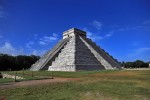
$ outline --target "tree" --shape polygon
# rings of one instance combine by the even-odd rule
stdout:
[[[24,55],[13,56],[6,54],[0,54],[0,70],[7,70],[11,69],[12,70],[22,70],[23,68],[26,69],[30,68],[32,64],[36,62],[40,57],[38,56],[32,55],[28,56]]]
[[[137,60],[133,62],[126,62],[125,64],[125,68],[148,68],[148,63],[146,63],[140,60]]]

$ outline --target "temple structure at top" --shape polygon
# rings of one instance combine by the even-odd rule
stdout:
[[[115,59],[106,52],[100,47],[95,44],[92,40],[86,37],[86,32],[75,28],[73,28],[63,32],[63,39],[62,39],[49,51],[40,58],[36,63],[31,66],[30,70],[36,71],[40,70],[57,71],[73,71],[90,70],[98,70],[117,69],[121,69],[121,67],[117,60]]]
[[[86,32],[83,31],[75,28],[73,28],[64,32],[63,33],[63,39],[70,37],[77,36],[78,35],[79,37],[79,35],[83,37],[86,37]]]

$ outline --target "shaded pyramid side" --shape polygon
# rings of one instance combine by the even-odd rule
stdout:
[[[115,59],[111,56],[98,46],[97,47],[96,42],[95,44],[92,40],[85,37],[80,37],[81,39],[85,44],[91,51],[102,65],[106,68],[104,69],[121,69],[121,67],[117,60]]]
[[[85,44],[81,39],[80,36],[77,36],[76,39],[76,49],[75,58],[76,70],[98,70],[105,69],[104,66],[101,65],[101,64],[94,55],[91,51]]]
[[[36,63],[31,66],[30,70],[36,71],[41,70],[48,70],[48,66],[51,65],[52,61],[56,58],[54,57],[57,57],[61,49],[64,48],[64,47],[69,40],[71,38],[69,37],[61,40],[60,40],[54,48],[43,55]]]

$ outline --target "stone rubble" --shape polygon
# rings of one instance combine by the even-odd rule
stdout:
[[[10,75],[8,74],[4,73],[2,74],[3,78],[11,78],[15,79],[15,75]],[[16,75],[16,79],[25,79],[23,77],[17,76]]]

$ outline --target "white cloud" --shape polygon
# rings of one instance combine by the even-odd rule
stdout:
[[[8,54],[15,55],[19,55],[24,53],[24,51],[21,47],[21,49],[18,49],[12,46],[14,45],[10,44],[12,43],[6,42],[1,46],[0,47],[0,53]]]
[[[33,47],[31,46],[34,45],[34,42],[32,41],[28,41],[30,42],[26,43],[26,47],[29,48]]]
[[[45,36],[41,38],[40,39],[39,44],[42,45],[47,45],[51,42],[58,40],[58,35],[54,33],[53,32],[52,36]]]
[[[47,45],[47,43],[43,41],[39,41],[39,44],[42,45]]]
[[[113,30],[109,32],[108,31],[108,35],[107,33],[104,37],[108,38],[112,36],[113,36],[113,35],[115,31]]]
[[[94,21],[93,21],[92,25],[98,30],[100,30],[102,27],[102,23],[96,20]]]
[[[110,33],[108,34],[106,34],[105,37],[111,37],[113,35]]]
[[[54,38],[55,37],[57,37],[59,36],[55,33],[53,33]]]

